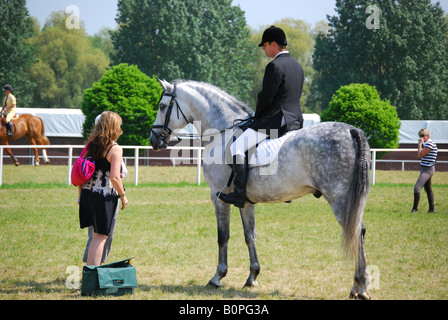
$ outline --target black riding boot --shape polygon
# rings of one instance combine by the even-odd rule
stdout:
[[[11,137],[13,137],[13,125],[12,121],[11,121],[7,123],[7,135]]]
[[[432,191],[431,189],[431,191],[427,193],[428,202],[429,204],[429,208],[428,213],[435,213],[435,212],[434,195]]]
[[[413,206],[412,213],[414,213],[418,212],[418,207],[420,199],[420,193],[414,193],[414,202]]]
[[[236,207],[243,208],[245,204],[246,200],[246,187],[248,176],[248,164],[245,158],[239,155],[233,156],[233,170],[235,174],[234,183],[234,192],[227,194],[219,193],[217,194],[220,200],[227,203],[236,205]]]

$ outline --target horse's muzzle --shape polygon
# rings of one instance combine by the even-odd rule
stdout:
[[[150,141],[151,145],[155,151],[157,151],[161,149],[166,149],[168,146],[167,142],[161,136],[157,134],[153,131],[150,136]]]

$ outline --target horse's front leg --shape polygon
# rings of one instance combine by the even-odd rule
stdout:
[[[240,212],[244,229],[244,234],[246,243],[248,247],[250,259],[250,274],[245,284],[246,287],[250,287],[258,285],[256,279],[260,271],[260,267],[257,256],[256,247],[256,240],[255,215],[255,206],[252,204],[247,206],[244,208],[240,209]]]
[[[20,164],[16,157],[13,154],[10,148],[6,148],[6,151],[9,155],[13,161],[15,166],[19,166]],[[2,154],[1,156],[3,156]]]
[[[217,199],[216,194],[212,191],[212,201],[214,205],[217,220],[218,238],[219,252],[218,265],[217,270],[213,278],[209,281],[208,285],[216,287],[221,287],[221,283],[220,280],[226,276],[228,268],[227,259],[227,253],[229,237],[230,221],[230,205],[222,202]]]

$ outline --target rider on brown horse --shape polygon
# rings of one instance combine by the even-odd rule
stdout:
[[[3,122],[3,116],[1,116],[0,137],[0,145],[8,145],[10,141],[21,139],[24,136],[30,145],[49,145],[50,143],[48,139],[45,135],[45,126],[42,118],[29,114],[22,114],[20,117],[16,115],[16,99],[12,94],[13,88],[9,85],[5,85],[4,90],[6,97],[2,104],[1,113],[5,115],[5,122]],[[10,148],[5,148],[6,151],[10,156],[17,167],[20,164],[13,154]],[[37,148],[33,148],[35,156],[35,165],[39,166],[39,154]],[[42,153],[46,164],[50,162],[47,156],[45,147],[42,151]],[[6,123],[6,131],[3,127],[3,123]],[[14,135],[13,132],[13,127],[14,129]]]
[[[1,113],[4,113],[6,118],[5,120],[7,129],[7,135],[11,137],[13,137],[13,124],[12,119],[15,118],[16,114],[16,99],[12,93],[13,89],[11,85],[5,85],[4,90],[6,96],[4,101],[2,107]]]

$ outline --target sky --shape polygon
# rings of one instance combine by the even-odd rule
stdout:
[[[238,5],[245,13],[247,23],[254,29],[258,30],[260,27],[272,24],[276,21],[286,18],[300,19],[308,23],[314,28],[315,23],[321,20],[326,20],[327,15],[334,16],[335,0],[233,0],[232,5]],[[107,27],[113,29],[117,27],[115,20],[117,11],[117,4],[118,0],[27,0],[27,5],[30,15],[37,18],[42,26],[44,25],[46,20],[53,11],[65,10],[70,6],[76,6],[79,10],[79,17],[84,23],[88,34],[93,35],[99,31],[103,27]],[[448,12],[448,0],[438,0],[445,12]],[[438,1],[432,0],[433,4]]]

